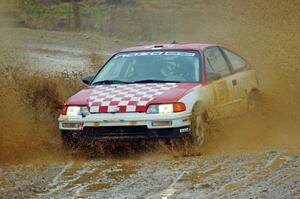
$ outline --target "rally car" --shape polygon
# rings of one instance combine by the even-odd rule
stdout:
[[[252,66],[237,54],[226,48],[217,45],[192,43],[194,44],[165,44],[141,46],[127,48],[113,55],[104,65],[95,76],[83,78],[83,82],[88,86],[66,100],[58,119],[63,141],[68,142],[81,139],[88,140],[143,139],[154,138],[188,138],[193,144],[201,145],[205,142],[206,125],[207,121],[237,114],[244,110],[251,109],[255,104],[255,97],[259,89],[255,71]]]

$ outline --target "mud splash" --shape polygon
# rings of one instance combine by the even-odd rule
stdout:
[[[79,88],[79,85],[72,82],[78,82],[73,80],[54,75],[46,77],[40,74],[33,74],[29,71],[25,71],[19,67],[0,63],[0,79],[1,83],[0,90],[1,95],[0,102],[0,130],[0,163],[15,163],[27,161],[33,161],[38,158],[43,162],[51,161],[54,158],[63,158],[63,153],[60,146],[60,139],[55,119],[59,111],[61,105],[65,97]],[[62,154],[62,156],[55,156],[52,154]]]

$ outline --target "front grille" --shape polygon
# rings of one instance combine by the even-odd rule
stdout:
[[[148,130],[147,126],[123,126],[121,127],[117,126],[115,127],[85,127],[83,131],[83,136],[86,137],[113,137],[132,136],[144,136],[147,134]]]
[[[147,126],[113,126],[111,127],[84,127],[83,131],[81,131],[80,136],[81,138],[86,139],[108,139],[129,138],[164,138],[181,137],[187,135],[187,133],[180,133],[179,129],[182,128],[189,128],[188,126],[184,127],[176,128],[151,129],[148,129]]]

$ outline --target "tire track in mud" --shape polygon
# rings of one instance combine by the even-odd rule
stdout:
[[[86,177],[85,176],[95,172],[99,170],[100,169],[96,167],[100,167],[103,166],[101,163],[97,164],[91,162],[83,163],[77,163],[72,161],[64,166],[64,167],[58,175],[54,178],[52,183],[49,186],[49,190],[45,193],[41,194],[42,197],[46,196],[50,197],[54,195],[57,195],[61,193],[72,193],[72,195],[76,195],[76,196],[80,195],[80,192],[89,185],[89,180],[93,177],[97,179],[98,175],[90,176],[91,177],[84,180],[81,179]]]
[[[1,168],[0,174],[8,179],[15,180],[18,184],[23,186],[23,191],[31,197],[38,198],[68,198],[72,197],[93,198],[171,198],[220,198],[224,197],[235,198],[257,196],[272,198],[286,195],[290,197],[300,196],[298,188],[300,181],[299,169],[300,157],[285,150],[275,150],[241,156],[208,156],[190,157],[171,159],[161,159],[157,157],[151,161],[129,159],[125,160],[100,160],[74,161],[60,165],[46,165],[40,168],[39,173],[45,173],[51,167],[56,169],[55,174],[51,179],[46,176],[48,184],[44,182],[40,188],[35,185],[40,185],[41,179],[35,179],[36,171],[34,166],[14,168]],[[30,176],[25,179],[33,182],[31,188],[26,187],[24,182],[18,178],[12,176],[18,173],[18,171]],[[5,190],[0,188],[0,190],[4,190],[4,196],[11,196],[9,192],[13,190],[18,191],[18,189]]]
[[[282,181],[289,178],[300,178],[295,176],[299,170],[293,170],[294,166],[295,165],[299,164],[299,158],[291,155],[290,151],[271,151],[252,157],[250,156],[242,158],[232,157],[226,157],[230,160],[223,162],[220,164],[213,164],[214,161],[209,162],[210,167],[206,168],[204,165],[201,167],[189,170],[184,170],[173,182],[169,187],[153,198],[158,198],[159,195],[162,198],[221,198],[226,196],[230,198],[235,197],[249,197],[249,193],[256,197],[260,194],[266,193],[264,197],[272,198],[283,194],[278,192],[277,189],[282,185]],[[272,191],[276,194],[269,194],[269,197],[267,193],[271,192]],[[289,167],[285,168],[290,162],[292,163]],[[296,181],[290,180],[291,184]],[[259,189],[262,193],[257,192]]]
[[[66,164],[61,170],[54,178],[51,183],[47,185],[47,191],[46,191],[37,195],[42,198],[44,197],[49,198],[54,196],[59,197],[69,197],[73,196],[75,197],[84,198],[90,195],[95,192],[105,189],[109,188],[115,184],[119,181],[134,173],[136,169],[133,164],[129,164],[125,162],[120,162],[118,161],[114,162],[102,160],[97,161],[91,161],[83,162],[73,161]]]
[[[170,198],[176,193],[178,188],[176,185],[178,184],[178,183],[187,172],[185,171],[181,173],[168,188],[164,190],[159,194],[162,199],[168,199]],[[177,189],[175,189],[175,185],[177,188]]]
[[[53,180],[49,185],[49,191],[45,194],[40,194],[43,195],[49,195],[55,192],[60,190],[60,189],[64,187],[64,185],[59,185],[60,183],[59,177],[60,179],[61,177],[65,171],[73,165],[72,161],[71,163],[69,163],[65,165],[64,166],[60,172],[55,176]]]

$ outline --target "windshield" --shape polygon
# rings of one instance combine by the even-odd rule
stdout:
[[[160,50],[158,51],[125,52],[117,54],[104,66],[94,79],[92,84],[107,82],[112,83],[132,83],[155,82],[201,82],[201,65],[199,53],[195,51]]]

